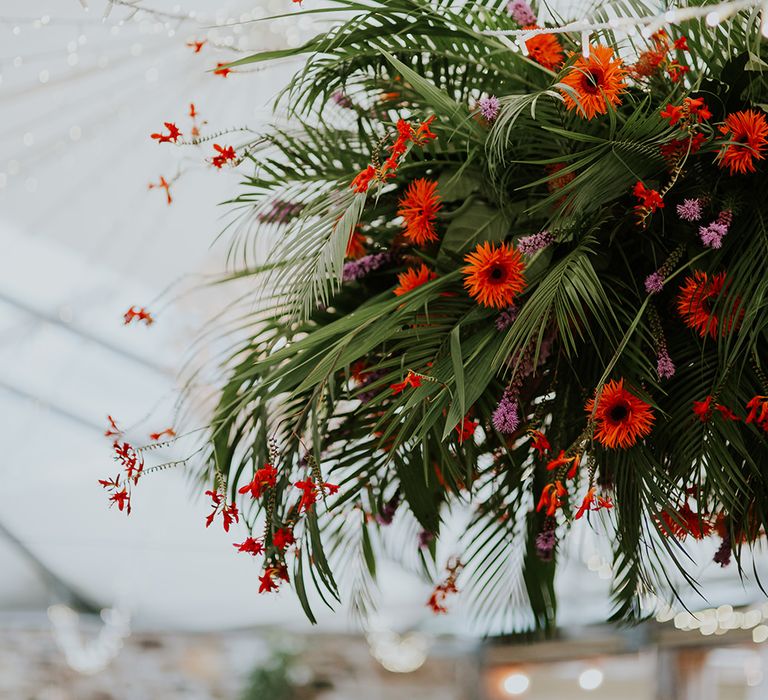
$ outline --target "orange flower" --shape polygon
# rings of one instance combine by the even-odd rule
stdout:
[[[746,405],[749,410],[745,423],[754,423],[768,433],[768,396],[755,395]]]
[[[398,285],[394,291],[395,295],[399,296],[403,295],[424,284],[434,279],[438,276],[423,263],[419,268],[412,267],[398,275]]]
[[[466,266],[462,270],[465,275],[464,285],[471,296],[484,306],[499,309],[510,306],[518,294],[525,288],[524,265],[520,252],[511,245],[504,243],[498,244],[486,242],[478,245],[474,251],[465,257]]]
[[[677,302],[678,311],[686,326],[698,332],[700,336],[704,337],[708,334],[713,338],[717,338],[719,326],[721,335],[725,335],[741,319],[737,311],[740,300],[735,298],[730,318],[721,319],[713,313],[713,307],[718,299],[727,289],[726,277],[724,272],[718,273],[710,279],[706,272],[697,270],[692,277],[687,277],[680,290]]]
[[[731,175],[739,173],[755,172],[754,159],[760,160],[764,159],[764,152],[768,143],[768,125],[764,115],[755,110],[746,110],[733,113],[726,117],[724,125],[719,127],[720,132],[726,137],[725,142],[717,158],[721,168],[728,168]]]
[[[409,370],[404,380],[390,385],[393,395],[397,395],[409,387],[414,388],[421,386],[422,381],[421,376],[415,373],[411,370]]]
[[[689,533],[695,540],[700,540],[711,534],[715,528],[711,516],[705,513],[694,512],[686,502],[673,515],[666,511],[661,511],[659,528],[664,536],[671,535],[682,542]]]
[[[574,478],[577,472],[578,466],[581,460],[581,455],[567,456],[564,450],[560,450],[559,454],[556,458],[549,461],[547,465],[547,470],[551,471],[563,467],[570,465],[567,475],[567,478]]]
[[[578,109],[580,113],[589,120],[598,114],[606,114],[608,104],[615,105],[620,104],[620,96],[626,86],[624,79],[627,72],[624,68],[621,60],[614,57],[613,49],[606,46],[592,46],[589,58],[579,57],[560,81],[574,90],[578,98],[577,102],[569,92],[562,91],[566,107],[570,110]]]
[[[356,227],[353,231],[348,242],[345,254],[346,258],[357,260],[366,254],[366,250],[365,246],[366,238],[359,231],[359,227]]]
[[[548,440],[544,434],[537,430],[529,430],[529,434],[533,439],[531,446],[533,448],[538,452],[539,457],[541,457],[552,448]]]
[[[420,178],[411,182],[399,204],[398,215],[404,218],[405,226],[405,235],[412,243],[421,246],[429,242],[438,240],[435,224],[436,215],[441,207],[440,198],[436,191],[438,182]]]
[[[549,483],[543,488],[541,496],[536,508],[537,513],[546,507],[546,516],[553,516],[558,508],[562,508],[566,501],[567,494],[567,490],[564,486],[561,481],[558,480],[553,483]]]
[[[635,396],[624,388],[623,379],[608,382],[604,387],[598,401],[595,416],[596,425],[595,432],[596,439],[605,446],[611,448],[627,448],[633,446],[637,441],[650,433],[654,419],[651,406]],[[594,399],[587,401],[585,409],[590,415],[594,409]]]
[[[558,69],[562,65],[564,58],[563,56],[564,52],[563,47],[555,36],[551,34],[540,34],[530,38],[526,42],[526,46],[530,58],[544,67],[550,70]],[[535,24],[524,27],[525,30],[532,29],[539,29]]]
[[[583,500],[581,505],[577,511],[575,518],[577,520],[583,517],[584,513],[588,511],[597,511],[603,509],[613,509],[612,499],[596,495],[596,487],[591,487],[588,491]]]

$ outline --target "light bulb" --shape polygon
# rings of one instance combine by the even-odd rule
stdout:
[[[722,16],[717,12],[714,11],[707,14],[705,18],[706,24],[711,27],[717,26],[722,20]]]
[[[598,688],[602,685],[604,678],[604,674],[600,669],[594,668],[585,669],[579,676],[578,681],[580,687],[584,690],[592,691]]]
[[[502,688],[507,695],[513,696],[517,696],[521,695],[527,691],[530,685],[530,679],[526,674],[519,672],[514,672],[505,677],[502,683]]]

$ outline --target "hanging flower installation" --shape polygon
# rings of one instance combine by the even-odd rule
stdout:
[[[765,67],[768,53],[750,9],[734,9],[716,31],[700,20],[662,28],[631,58],[609,43],[610,32],[544,34],[536,11],[523,1],[489,4],[396,0],[382,4],[354,3],[355,18],[288,52],[306,63],[284,93],[291,130],[277,127],[243,144],[216,144],[204,154],[214,167],[252,168],[234,201],[247,218],[242,228],[271,246],[267,265],[245,263],[238,280],[249,274],[262,295],[238,323],[245,336],[224,366],[219,399],[200,449],[210,502],[207,524],[221,522],[237,552],[255,557],[254,588],[265,594],[291,585],[310,619],[317,601],[350,600],[362,611],[368,601],[381,539],[400,538],[388,551],[415,557],[436,587],[426,606],[437,613],[452,612],[466,598],[484,621],[510,610],[508,579],[529,595],[509,626],[551,628],[554,624],[554,575],[570,530],[599,522],[615,554],[613,593],[616,619],[636,619],[642,593],[670,594],[668,573],[688,564],[681,548],[698,539],[722,567],[746,554],[768,524],[768,286],[768,220],[760,194],[768,184]],[[136,481],[146,482],[145,451],[109,430],[121,472],[101,483],[118,509],[136,511]],[[440,530],[449,510],[470,502],[473,516],[454,552],[442,552]],[[270,51],[216,67],[217,75],[274,58]],[[152,137],[166,148],[184,147],[172,122]],[[133,306],[125,321],[151,323],[150,313]],[[341,577],[351,569],[362,572],[351,584]]]

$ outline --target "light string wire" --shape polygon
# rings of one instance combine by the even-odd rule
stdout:
[[[483,30],[481,34],[502,38],[512,48],[519,48],[524,55],[528,53],[525,44],[526,40],[541,35],[553,35],[571,33],[581,33],[582,52],[585,57],[589,57],[589,38],[592,34],[602,31],[624,30],[641,28],[642,33],[649,36],[664,25],[672,25],[703,18],[709,27],[714,27],[738,12],[749,9],[759,9],[761,13],[761,29],[763,36],[768,37],[768,0],[730,0],[714,4],[692,7],[676,8],[654,15],[619,17],[600,22],[590,22],[586,20],[576,20],[559,26],[524,29],[496,30]],[[518,39],[513,43],[510,38]]]

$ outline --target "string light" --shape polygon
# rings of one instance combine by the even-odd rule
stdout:
[[[510,696],[518,696],[524,694],[530,686],[530,679],[527,674],[520,672],[513,672],[506,676],[502,682],[502,688],[505,693]]]

